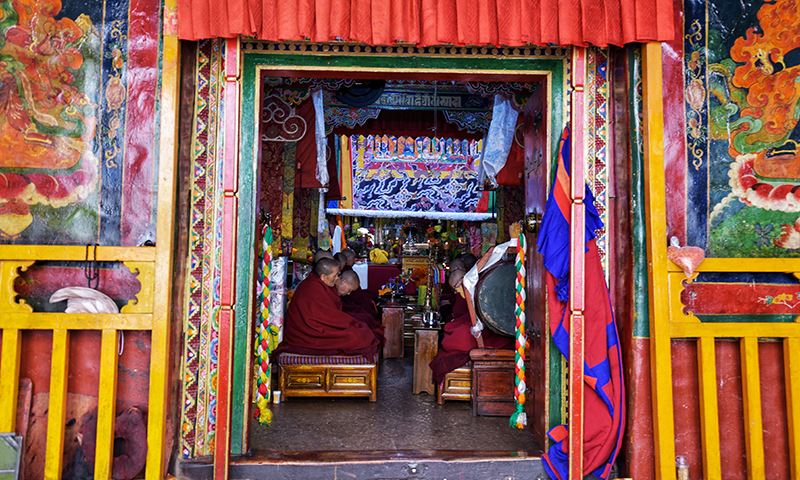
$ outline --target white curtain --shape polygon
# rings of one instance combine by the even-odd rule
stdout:
[[[342,228],[337,224],[334,228],[332,243],[332,253],[335,254],[341,252],[342,248],[342,236],[343,232]]]
[[[327,188],[329,181],[326,153],[327,151],[327,141],[325,131],[324,111],[323,98],[323,93],[322,89],[316,89],[312,95],[312,99],[315,111],[315,135],[317,150],[316,178],[323,188]]]
[[[271,262],[271,267],[269,275],[270,289],[270,294],[269,301],[270,305],[269,318],[269,324],[276,325],[279,329],[278,341],[282,341],[283,335],[283,326],[287,292],[286,285],[288,262],[288,257],[284,256],[275,257]]]
[[[327,190],[329,179],[326,154],[327,146],[327,142],[325,130],[323,95],[323,89],[316,89],[312,94],[312,99],[315,111],[315,136],[317,152],[316,178],[322,186],[319,192],[318,225],[318,231],[322,245],[328,241],[325,235],[327,233],[328,223],[326,218],[325,193]]]
[[[481,174],[479,178],[482,183],[487,178],[492,188],[497,188],[496,176],[506,163],[513,141],[519,112],[513,108],[512,100],[500,95],[495,95],[491,121],[484,145],[480,169]]]

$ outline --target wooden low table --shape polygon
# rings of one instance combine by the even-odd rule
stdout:
[[[514,386],[515,375],[514,364],[515,354],[514,350],[489,349],[475,349],[470,352],[472,367],[472,379],[471,383],[473,415],[492,416],[509,416],[515,411]]]
[[[413,380],[413,394],[418,394],[425,392],[431,395],[435,395],[435,387],[432,375],[432,370],[429,365],[438,352],[438,340],[440,327],[426,327],[416,323],[414,326],[414,347]]]
[[[383,349],[383,358],[403,358],[404,354],[404,340],[403,336],[404,314],[404,307],[400,304],[388,304],[382,307],[382,324],[384,331],[385,343]]]

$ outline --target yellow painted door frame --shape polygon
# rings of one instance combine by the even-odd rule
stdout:
[[[175,194],[176,190],[179,45],[173,23],[177,0],[166,0],[164,10],[164,28],[161,81],[156,234],[157,246],[129,247],[101,246],[97,248],[96,261],[121,262],[141,281],[141,292],[117,314],[57,313],[34,312],[25,302],[17,303],[14,282],[19,274],[37,261],[85,261],[85,246],[65,245],[0,245],[0,329],[2,333],[2,351],[0,355],[0,432],[15,432],[22,333],[25,330],[53,331],[44,479],[60,479],[63,465],[70,332],[81,330],[101,330],[100,374],[98,397],[97,439],[95,455],[94,479],[110,479],[112,472],[118,353],[118,332],[124,330],[150,331],[151,347],[148,409],[146,479],[151,480],[163,478],[166,455],[166,422],[168,391],[169,340],[171,305]]]

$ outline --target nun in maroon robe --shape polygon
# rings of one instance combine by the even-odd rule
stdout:
[[[312,273],[299,285],[288,308],[284,326],[284,337],[279,351],[292,353],[326,355],[335,354],[362,355],[370,359],[378,352],[379,340],[367,324],[342,310],[342,303],[335,287],[335,282],[339,275],[339,264],[334,260],[325,258],[317,262]]]
[[[360,287],[360,282],[357,274],[354,271],[350,270],[342,273],[336,283],[336,287],[342,301],[342,310],[367,324],[379,340],[381,348],[385,342],[383,331],[376,303],[377,296],[371,292]]]
[[[472,324],[466,299],[461,293],[461,281],[463,277],[463,271],[452,272],[448,282],[457,291],[452,309],[452,320],[446,323],[443,328],[443,336],[441,340],[439,351],[430,364],[433,374],[433,379],[436,384],[441,384],[446,374],[465,365],[469,360],[469,352],[479,347],[476,339],[472,334],[471,330]],[[496,334],[484,328],[481,335],[484,343],[484,348],[507,349],[514,349],[514,339]]]

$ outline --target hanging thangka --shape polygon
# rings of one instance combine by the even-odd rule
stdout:
[[[329,208],[327,213],[376,217],[394,217],[407,216],[437,219],[483,220],[492,216],[487,210],[487,202],[482,200],[486,193],[479,189],[478,176],[482,145],[482,141],[451,138],[423,137],[399,137],[384,135],[354,136],[342,136],[339,145],[342,159],[351,159],[341,162],[342,194],[343,200],[338,203],[338,208]]]

